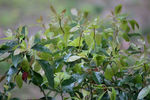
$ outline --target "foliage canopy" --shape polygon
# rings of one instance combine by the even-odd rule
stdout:
[[[62,100],[66,100],[70,99],[75,100],[135,100],[137,99],[146,100],[150,99],[150,87],[149,83],[150,79],[149,76],[150,70],[149,53],[149,49],[146,45],[144,38],[138,31],[139,27],[138,23],[134,19],[129,19],[127,15],[121,13],[122,7],[123,6],[119,5],[114,8],[116,9],[110,13],[112,14],[103,19],[98,17],[93,20],[89,20],[88,13],[86,12],[82,13],[76,10],[73,11],[71,16],[66,16],[65,14],[66,10],[64,10],[58,14],[52,5],[51,9],[54,14],[50,21],[50,24],[46,26],[43,22],[43,18],[38,19],[37,22],[43,27],[43,31],[39,32],[33,36],[28,36],[28,26],[21,26],[15,31],[8,30],[6,35],[7,37],[2,39],[8,40],[0,46],[0,62],[6,61],[10,63],[10,67],[4,76],[0,77],[0,82],[6,77],[6,82],[4,85],[4,91],[0,91],[0,100],[20,100],[16,98],[11,98],[11,90],[17,86],[20,88],[25,84],[33,84],[40,88],[44,96],[39,99],[44,100],[54,100],[57,95],[61,96]],[[65,97],[64,94],[69,94]]]

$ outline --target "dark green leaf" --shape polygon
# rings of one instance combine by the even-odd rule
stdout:
[[[39,60],[38,61],[38,62],[41,66],[44,71],[49,84],[49,86],[53,88],[54,86],[54,72],[52,66],[47,62],[49,61]]]
[[[129,33],[128,36],[131,37],[137,37],[137,36],[141,37],[142,35],[139,33]]]
[[[20,55],[12,55],[12,62],[15,67],[17,67],[20,62],[21,62],[23,58],[22,54],[18,54]]]
[[[129,22],[133,30],[135,30],[135,25],[139,30],[139,27],[138,23],[134,20],[129,20]]]
[[[102,74],[101,76],[100,72],[93,72],[93,80],[94,80],[96,84],[101,84],[103,81]]]
[[[51,97],[47,97],[47,100],[55,100],[55,99]],[[42,98],[39,99],[41,100],[46,100],[46,97],[42,97]]]
[[[14,47],[18,45],[17,41],[9,41],[11,42],[6,42],[6,43],[0,46],[0,54],[2,54],[9,51],[12,51]]]
[[[40,86],[43,82],[43,79],[41,75],[38,73],[34,71],[33,70],[33,75],[31,80],[33,84],[38,85],[36,86]]]
[[[115,7],[115,13],[116,15],[120,13],[122,9],[122,5],[121,4]]]
[[[147,40],[150,45],[150,34],[147,35]]]
[[[52,54],[52,52],[50,51],[51,50],[46,47],[42,45],[38,44],[35,45],[31,48],[37,51],[48,53]]]
[[[126,41],[130,41],[129,40],[128,34],[124,33],[123,32],[123,37]]]
[[[30,65],[26,57],[25,55],[21,64],[22,69],[27,72],[30,70]]]

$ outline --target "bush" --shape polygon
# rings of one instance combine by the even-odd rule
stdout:
[[[43,22],[42,16],[38,21],[39,25],[43,26],[44,31],[39,32],[33,36],[28,36],[28,26],[20,26],[14,33],[9,29],[6,35],[7,37],[2,39],[8,40],[0,46],[0,62],[6,61],[11,64],[9,69],[4,76],[0,77],[0,82],[6,77],[7,82],[4,85],[4,91],[0,91],[0,100],[20,100],[16,98],[10,98],[11,90],[17,86],[20,88],[25,84],[33,84],[39,87],[44,96],[40,100],[54,100],[57,95],[61,95],[62,100],[66,100],[70,99],[75,100],[134,100],[139,99],[146,100],[150,99],[150,87],[149,82],[150,64],[148,55],[149,51],[145,44],[144,37],[139,32],[139,26],[136,21],[132,19],[128,19],[126,14],[121,14],[122,6],[120,5],[116,6],[114,11],[112,11],[110,15],[104,19],[96,18],[90,22],[87,12],[81,13],[74,9],[71,16],[65,15],[66,10],[63,10],[59,15],[51,5],[51,9],[54,14],[48,26],[47,27]],[[69,94],[65,97],[64,94]]]

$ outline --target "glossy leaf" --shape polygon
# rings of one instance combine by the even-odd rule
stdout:
[[[20,55],[12,55],[12,62],[15,67],[17,67],[20,62],[21,62],[23,58],[22,54],[18,54]]]
[[[34,84],[38,86],[39,86],[43,83],[43,79],[41,75],[38,73],[34,71],[33,70],[32,83]]]
[[[53,88],[54,86],[54,74],[53,67],[47,62],[49,61],[39,60],[38,61],[38,62],[41,66],[44,71],[49,84],[49,86]]]
[[[70,56],[67,61],[68,62],[72,62],[80,59],[82,57],[78,56]]]
[[[46,47],[42,45],[38,44],[35,45],[31,48],[37,51],[48,53],[52,54],[51,53],[50,49],[49,49]]]
[[[103,82],[103,78],[101,74],[98,72],[93,72],[93,80],[94,80],[96,84],[101,84]]]
[[[148,87],[144,87],[139,93],[137,98],[140,99],[142,99],[147,96],[150,91],[150,86],[146,86]]]

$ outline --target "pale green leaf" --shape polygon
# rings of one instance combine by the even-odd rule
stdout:
[[[19,88],[21,88],[23,84],[22,77],[20,74],[16,76],[16,82]]]
[[[72,56],[68,58],[67,62],[72,62],[77,60],[81,58],[80,56]]]
[[[150,91],[150,86],[148,86],[144,88],[139,92],[138,97],[138,99],[142,99],[147,96]]]
[[[77,32],[75,31],[79,30],[80,26],[78,25],[70,29],[70,32]]]
[[[79,46],[79,40],[80,42],[80,46],[84,45],[82,44],[83,40],[81,37],[81,40],[79,36],[78,38],[77,38],[70,42],[68,46],[72,46],[77,47]]]
[[[101,100],[104,95],[106,92],[103,92],[98,98],[97,100]]]
[[[111,80],[112,80],[113,75],[113,71],[110,65],[109,64],[105,70],[105,74],[104,75],[106,79]]]

